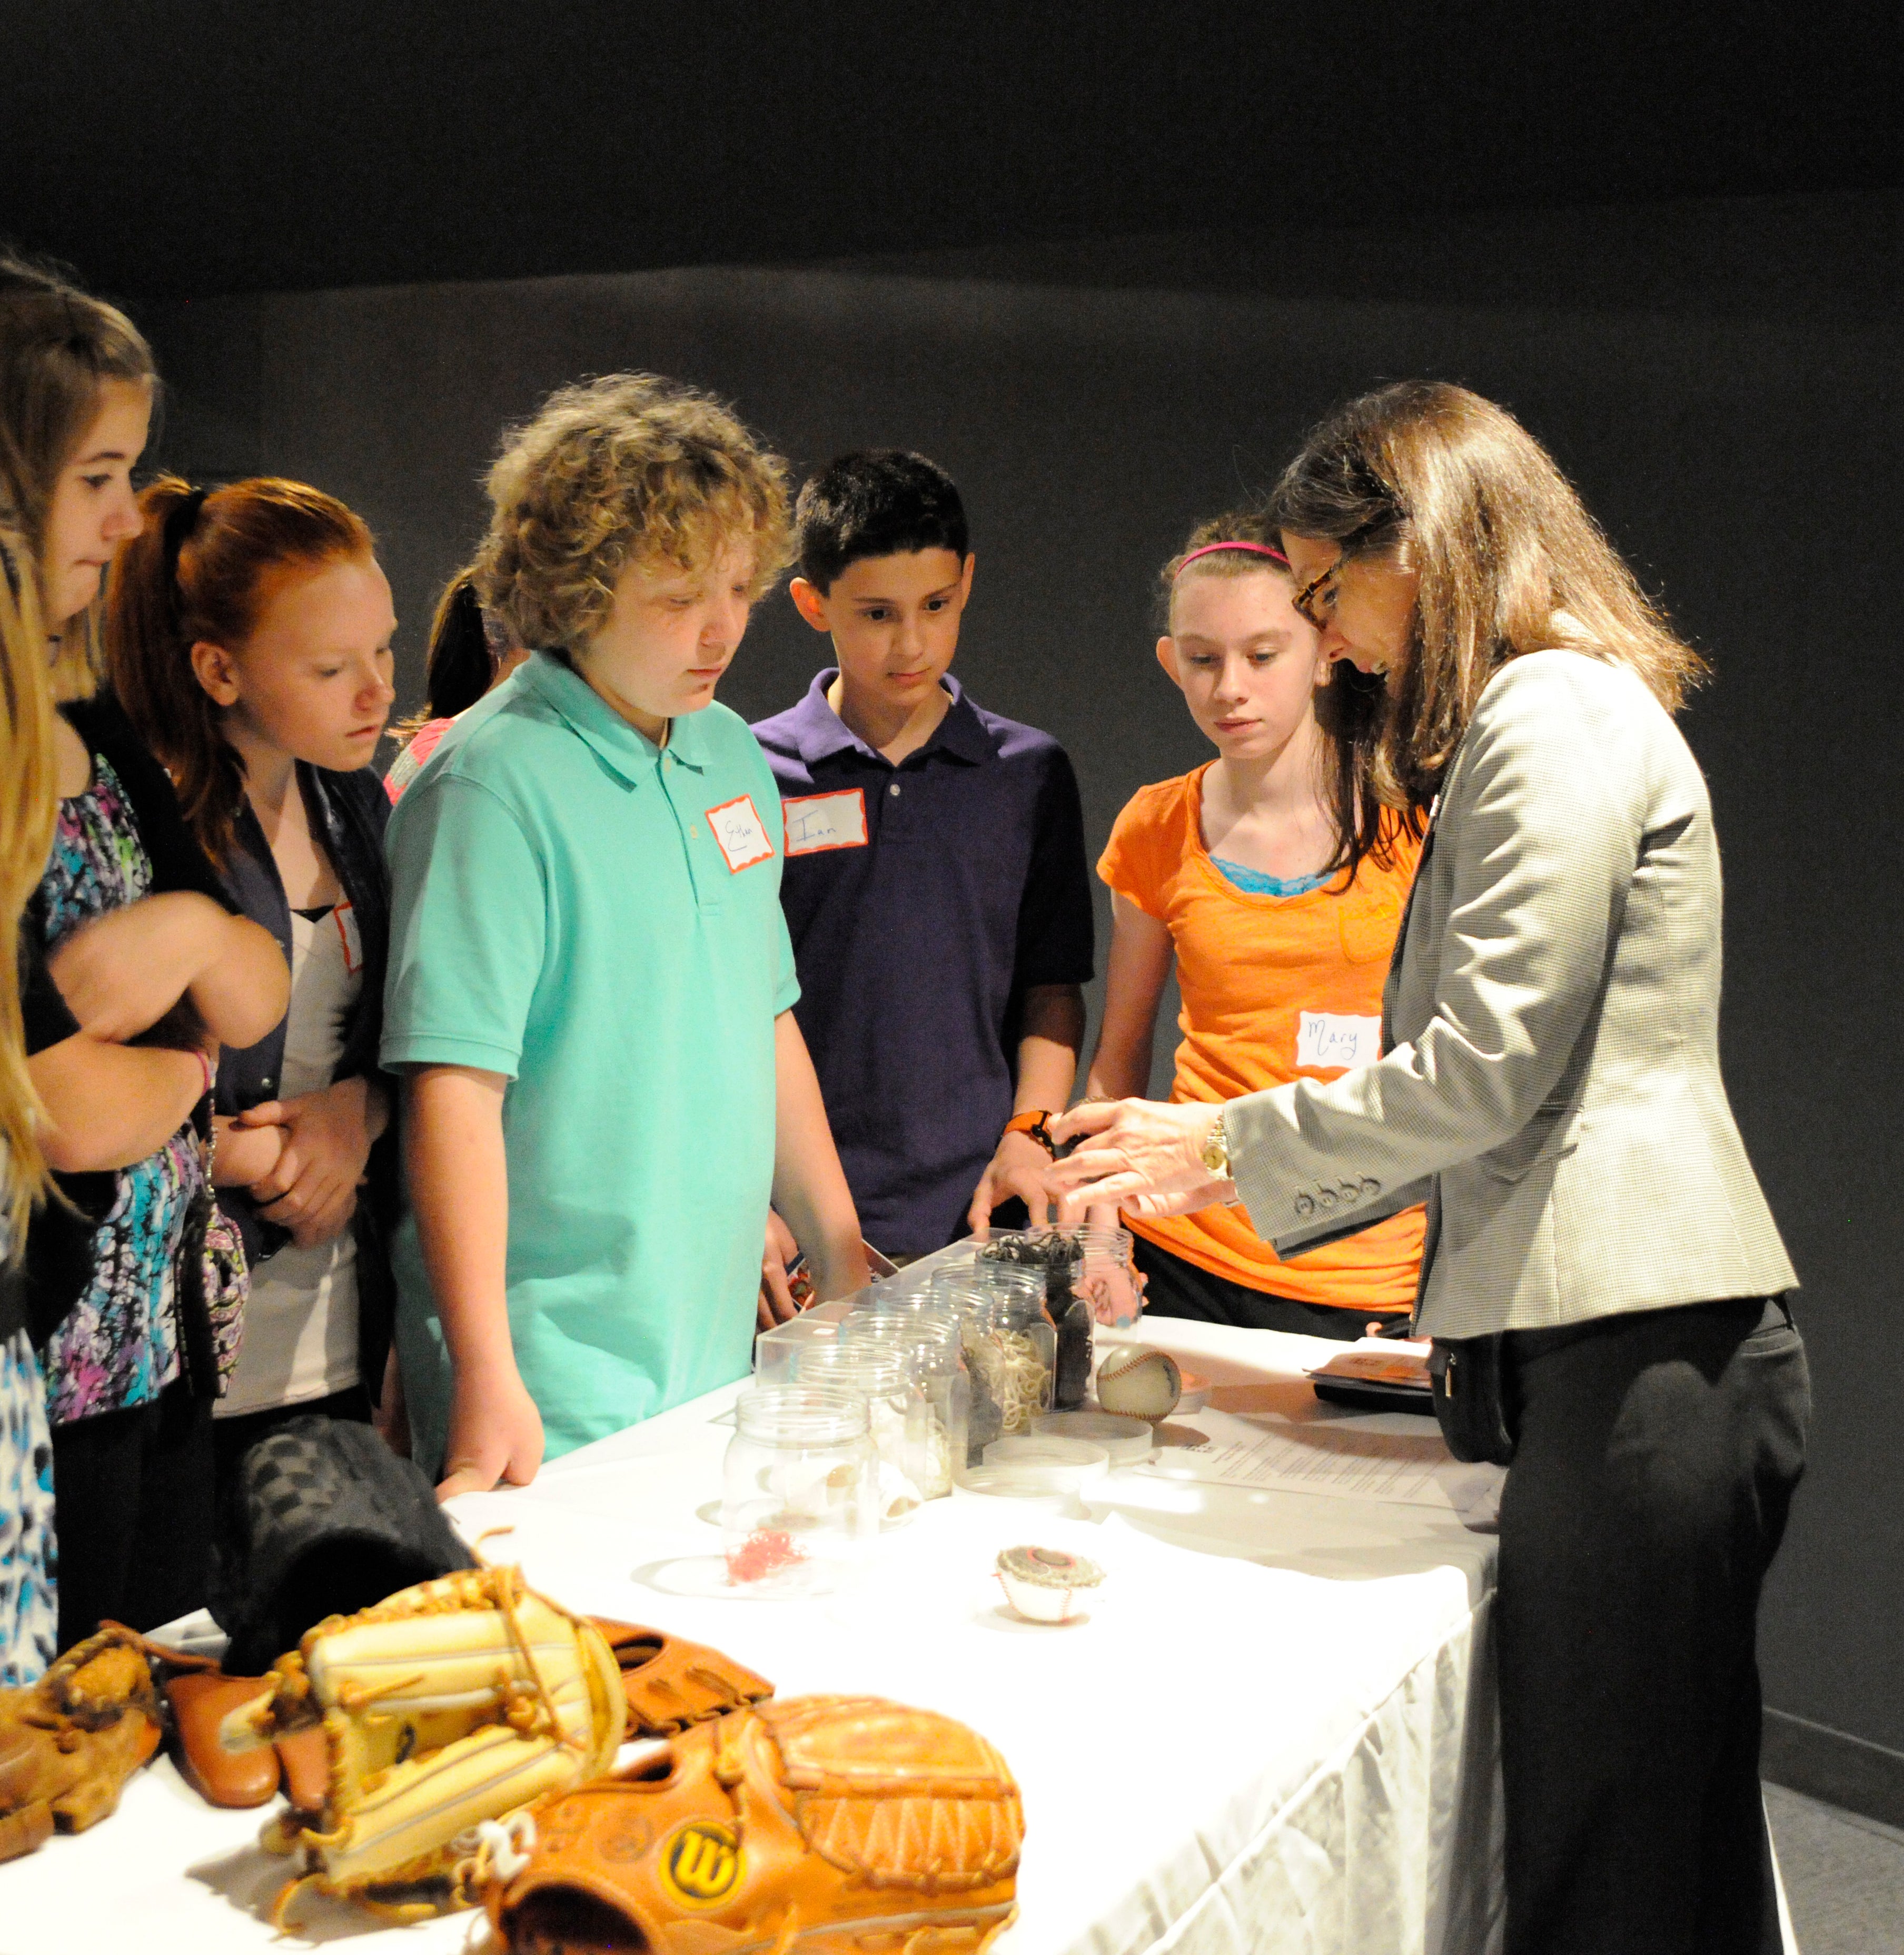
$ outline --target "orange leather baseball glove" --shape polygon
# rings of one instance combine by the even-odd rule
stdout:
[[[719,1651],[650,1628],[591,1617],[616,1658],[628,1705],[627,1737],[663,1736],[772,1695],[773,1686]]]
[[[481,1872],[490,1918],[517,1955],[640,1948],[647,1955],[747,1955],[798,1948],[801,1955],[863,1955],[868,1947],[977,1954],[1015,1917],[1015,1878],[1024,1827],[1019,1792],[1002,1757],[983,1737],[946,1717],[872,1698],[817,1696],[768,1702],[693,1728],[624,1772],[559,1795],[508,1823],[482,1828]]]

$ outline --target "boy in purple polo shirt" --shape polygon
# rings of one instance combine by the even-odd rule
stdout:
[[[799,704],[754,728],[780,788],[787,829],[782,896],[801,984],[796,1008],[867,1240],[901,1258],[930,1253],[1015,1198],[1043,1214],[1043,1117],[1068,1103],[1084,1022],[1082,987],[1093,973],[1093,918],[1078,790],[1068,757],[1050,735],[978,708],[949,675],[975,563],[958,491],[944,471],[919,455],[880,450],[842,456],[804,486],[796,505],[801,568],[791,594],[805,621],[832,637],[838,666],[821,671]]]

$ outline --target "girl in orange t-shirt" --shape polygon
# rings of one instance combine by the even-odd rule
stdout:
[[[1379,1056],[1382,988],[1420,848],[1410,823],[1379,805],[1328,729],[1346,732],[1376,708],[1367,680],[1320,655],[1317,632],[1292,609],[1292,581],[1275,538],[1254,517],[1226,516],[1202,524],[1163,571],[1169,623],[1157,655],[1219,757],[1190,774],[1142,789],[1120,813],[1097,869],[1113,892],[1115,925],[1103,1023],[1087,1086],[1091,1097],[1128,1097],[1146,1091],[1157,1010],[1174,957],[1182,1002],[1172,1100],[1221,1102],[1303,1076],[1326,1079]],[[1286,1263],[1253,1232],[1242,1209],[1218,1207],[1164,1220],[1128,1217],[1153,1313],[1353,1340],[1371,1318],[1406,1312],[1414,1302],[1423,1239],[1423,1211],[1415,1207]]]

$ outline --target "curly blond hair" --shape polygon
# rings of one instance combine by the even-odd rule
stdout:
[[[510,431],[487,479],[493,517],[474,568],[481,603],[525,647],[567,652],[584,645],[608,619],[617,581],[631,564],[669,565],[690,571],[710,562],[730,540],[745,536],[754,546],[754,597],[763,595],[792,558],[785,462],[760,445],[725,405],[703,392],[655,375],[623,373],[558,390],[531,420]]]

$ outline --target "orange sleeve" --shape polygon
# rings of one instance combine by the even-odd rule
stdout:
[[[1120,811],[1097,865],[1097,875],[1115,894],[1122,896],[1150,915],[1163,921],[1166,883],[1181,861],[1182,783],[1179,779],[1142,788]]]

